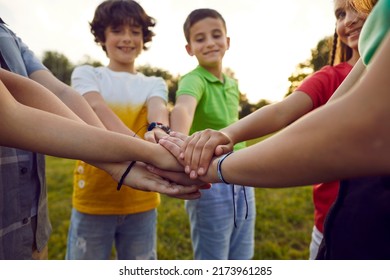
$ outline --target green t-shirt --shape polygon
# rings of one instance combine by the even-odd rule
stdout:
[[[361,55],[363,62],[367,66],[381,43],[390,29],[390,0],[379,0],[369,15],[362,29],[359,42],[359,51]]]
[[[201,66],[199,66],[181,78],[176,96],[177,97],[181,95],[191,95],[197,100],[197,104],[192,125],[190,129],[190,134],[209,128],[217,130],[221,129],[237,121],[238,120],[239,104],[240,95],[237,82],[235,80],[224,75],[224,82],[222,82]],[[235,150],[245,147],[245,143],[243,142],[235,145]]]

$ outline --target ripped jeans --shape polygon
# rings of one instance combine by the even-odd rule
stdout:
[[[156,209],[140,213],[125,215],[96,215],[84,214],[72,208],[71,221],[68,236],[66,259],[71,260],[87,259],[88,260],[106,260],[111,258],[113,244],[115,246],[117,259],[126,260],[153,260],[157,258],[156,247],[156,227],[157,213]]]

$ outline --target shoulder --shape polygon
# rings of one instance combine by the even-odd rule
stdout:
[[[331,65],[327,65],[323,67],[319,70],[315,72],[308,77],[309,79],[313,77],[321,78],[322,77],[323,79],[328,78],[332,79],[333,77],[338,76],[343,76],[347,75],[352,69],[354,67],[346,62],[343,62],[333,66]]]
[[[179,87],[191,87],[191,88],[195,87],[197,88],[201,86],[202,87],[206,85],[206,80],[202,74],[196,71],[192,71],[183,75],[179,80]]]
[[[76,66],[72,74],[73,77],[81,76],[96,77],[100,77],[104,76],[109,75],[109,72],[108,72],[106,67],[94,67],[90,65],[79,65],[81,66]]]
[[[344,71],[348,71],[348,73],[351,69],[352,71],[353,66],[346,62],[341,62],[343,63],[340,63],[332,67],[332,70],[336,72]]]
[[[94,72],[94,67],[90,65],[78,65],[80,66],[76,66],[73,71],[75,73],[82,73],[86,72],[86,73],[90,72]]]
[[[205,73],[198,68],[196,68],[191,71],[185,74],[180,78],[179,83],[179,84],[183,84],[192,83],[199,85],[206,85],[207,83],[207,79]]]
[[[86,64],[82,65],[76,66],[74,70],[81,71],[96,71],[97,69],[101,69],[106,67],[96,67]]]

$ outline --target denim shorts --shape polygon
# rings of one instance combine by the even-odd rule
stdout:
[[[194,253],[194,259],[203,260],[247,260],[253,258],[254,246],[254,230],[256,215],[254,189],[253,187],[248,187],[228,185],[221,183],[216,183],[208,190],[201,190],[202,194],[201,199],[186,201],[185,205],[190,221],[192,242]]]
[[[156,247],[156,227],[157,213],[156,209],[149,211],[140,213],[125,215],[96,215],[84,214],[72,208],[71,221],[68,236],[66,259],[74,260],[77,259],[100,260],[111,259],[113,245],[115,246],[116,258],[123,260],[127,259],[136,260],[154,260],[157,258]]]

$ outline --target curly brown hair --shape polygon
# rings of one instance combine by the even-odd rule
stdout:
[[[155,26],[156,22],[154,18],[147,15],[143,8],[136,2],[132,0],[107,0],[103,2],[96,8],[93,20],[89,23],[91,32],[94,36],[96,43],[100,44],[105,52],[107,53],[105,46],[102,43],[106,41],[105,34],[105,29],[109,27],[116,28],[123,25],[141,26],[143,34],[144,50],[148,49],[145,44],[152,41],[152,37],[156,34],[151,30]]]

